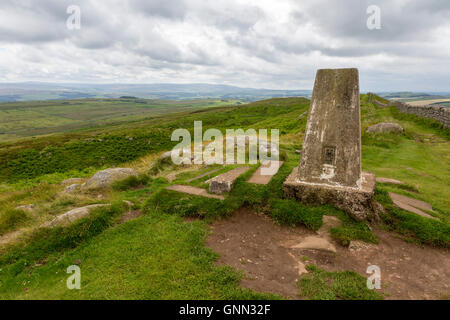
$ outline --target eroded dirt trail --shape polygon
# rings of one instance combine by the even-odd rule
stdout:
[[[380,240],[379,245],[362,245],[349,249],[335,244],[337,252],[294,248],[285,245],[299,240],[299,242],[315,233],[302,227],[283,227],[276,225],[267,216],[256,214],[247,208],[241,208],[229,219],[216,222],[211,226],[211,233],[206,243],[211,249],[220,254],[218,264],[229,265],[243,272],[245,276],[241,284],[244,288],[250,288],[257,291],[277,293],[291,299],[300,299],[296,283],[304,271],[304,264],[310,263],[329,271],[338,271],[351,270],[367,277],[366,270],[369,265],[378,265],[381,270],[382,291],[387,299],[440,299],[450,295],[450,250],[418,246],[399,239],[394,234],[379,230],[374,230]],[[308,262],[304,261],[307,256]]]

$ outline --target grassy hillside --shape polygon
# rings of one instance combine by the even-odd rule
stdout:
[[[40,101],[7,103],[0,104],[0,142],[25,137],[64,132],[77,129],[96,127],[102,125],[153,117],[188,111],[240,103],[239,100],[223,99],[204,99],[181,101],[155,100],[125,98],[120,99],[91,99]]]
[[[299,224],[313,230],[319,229],[323,214],[339,216],[343,226],[331,230],[333,236],[345,245],[351,240],[358,239],[369,242],[378,242],[366,223],[357,223],[344,213],[331,207],[309,207],[282,198],[281,184],[298,162],[300,157],[294,151],[300,149],[306,126],[306,116],[298,117],[309,108],[309,101],[300,97],[260,101],[243,106],[221,107],[108,126],[45,138],[27,139],[14,143],[3,144],[0,154],[1,163],[0,208],[0,235],[14,237],[14,232],[25,232],[7,246],[0,247],[0,298],[91,299],[169,299],[173,298],[200,299],[280,298],[273,295],[245,290],[239,287],[240,274],[233,269],[214,265],[216,255],[204,245],[210,221],[228,216],[241,205],[248,205],[282,224]],[[399,179],[404,184],[395,186],[378,184],[376,197],[387,209],[381,226],[408,240],[424,245],[450,247],[450,188],[448,184],[450,164],[450,132],[436,122],[400,113],[394,107],[382,108],[367,102],[367,95],[361,95],[363,169],[384,177]],[[186,183],[188,179],[212,169],[198,166],[180,168],[157,159],[160,152],[171,149],[170,132],[178,127],[192,129],[194,120],[202,120],[205,128],[279,128],[281,133],[281,153],[285,164],[267,187],[247,184],[246,178],[256,167],[238,180],[225,202],[166,191],[164,187],[173,183]],[[92,192],[67,195],[60,192],[65,188],[59,184],[64,178],[89,176],[99,169],[118,165],[136,168],[147,179],[125,181],[101,193]],[[352,298],[380,298],[380,296],[364,289],[364,278],[348,273],[326,273],[311,268],[313,280],[307,278],[299,282],[299,292],[312,299],[316,298],[313,286],[316,280],[324,286],[332,279],[351,285]],[[95,213],[67,228],[35,229],[38,225],[72,208],[95,203],[114,203],[110,209],[98,209]],[[438,221],[427,219],[393,207],[386,194],[389,190],[431,203]],[[366,127],[383,121],[397,122],[405,128],[405,134],[366,134]],[[66,290],[67,266],[75,263],[82,267],[83,290]],[[133,209],[144,213],[139,218],[123,223],[120,219],[126,207],[121,200],[133,201]],[[36,207],[33,213],[14,210],[15,206],[34,203]],[[328,293],[327,297],[341,297],[339,287]],[[198,217],[202,219],[186,223],[185,217]],[[175,181],[169,182],[168,178],[176,173]],[[202,186],[200,182],[193,181],[193,185]]]

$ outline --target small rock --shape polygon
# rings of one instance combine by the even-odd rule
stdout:
[[[303,152],[300,150],[295,150],[296,155],[297,154],[301,154]]]
[[[75,191],[80,188],[81,185],[79,184],[73,184],[71,185],[70,185],[65,188],[65,192],[69,193]]]
[[[34,210],[35,206],[34,204],[27,204],[29,205],[24,205],[16,207],[15,210],[21,210],[31,212]]]
[[[79,259],[78,259],[74,261],[74,264],[77,265],[81,264],[82,261]]]
[[[366,132],[371,133],[400,133],[404,132],[404,128],[399,125],[395,123],[379,123],[377,124],[369,127],[366,131]]]

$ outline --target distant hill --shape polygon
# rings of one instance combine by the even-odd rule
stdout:
[[[119,98],[123,96],[130,96],[147,99],[177,100],[196,99],[238,99],[248,101],[253,101],[276,97],[308,97],[312,94],[310,90],[278,90],[264,89],[244,88],[226,85],[206,84],[99,84],[67,84],[32,82],[26,82],[22,83],[0,83],[0,102],[30,101],[37,100],[68,99],[93,98]]]

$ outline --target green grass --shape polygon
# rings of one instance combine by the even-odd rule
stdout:
[[[280,297],[270,294],[256,293],[239,287],[240,274],[228,267],[220,267],[213,265],[217,255],[204,246],[207,229],[204,222],[185,223],[177,216],[161,215],[147,215],[128,223],[112,228],[88,240],[84,244],[62,254],[56,254],[42,266],[36,267],[29,263],[25,263],[1,267],[0,299],[167,299],[271,299]],[[66,289],[67,267],[74,264],[76,260],[80,260],[81,276],[81,290],[70,290]]]
[[[251,175],[258,167],[253,165],[250,170],[236,180],[232,190],[223,201],[214,199],[191,195],[163,189],[154,194],[149,198],[144,207],[147,212],[158,212],[185,217],[205,218],[209,221],[230,216],[234,211],[243,206],[248,206],[253,210],[268,214],[277,223],[284,225],[302,225],[312,230],[318,230],[322,225],[322,215],[330,215],[338,217],[343,222],[342,226],[330,229],[332,236],[346,246],[352,240],[360,240],[377,244],[378,239],[364,222],[356,222],[345,213],[330,206],[307,206],[293,200],[283,198],[282,185],[287,176],[297,164],[298,160],[293,155],[293,150],[282,150],[285,154],[285,163],[267,186],[254,184],[246,182]],[[189,184],[206,188],[206,185],[201,183],[209,177],[205,177]],[[180,183],[176,179],[175,183]]]
[[[114,126],[101,127],[94,130],[84,131],[0,144],[0,181],[15,182],[22,180],[35,178],[46,174],[63,173],[73,170],[81,170],[87,168],[101,168],[105,166],[115,166],[149,154],[169,150],[177,143],[170,140],[173,129],[184,128],[193,131],[194,120],[203,121],[203,128],[233,129],[242,128],[279,128],[282,134],[294,132],[298,124],[304,126],[305,118],[300,121],[296,120],[298,113],[307,109],[309,102],[303,98],[284,98],[252,103],[248,105],[188,112],[153,119],[127,123]]]
[[[328,272],[312,265],[307,265],[306,268],[309,273],[302,276],[298,282],[300,294],[311,300],[379,300],[383,299],[383,295],[376,291],[367,289],[366,278],[354,272],[349,271],[339,272]]]
[[[323,215],[335,215],[343,222],[342,226],[330,230],[333,237],[346,246],[352,239],[376,243],[377,239],[365,223],[357,222],[341,211],[329,206],[310,207],[291,200],[283,199],[282,183],[299,161],[295,149],[300,149],[307,117],[297,120],[297,116],[308,110],[309,102],[301,97],[261,101],[238,107],[222,107],[211,110],[190,111],[166,116],[5,143],[0,145],[0,210],[2,214],[20,204],[34,203],[43,208],[29,220],[13,215],[5,215],[4,230],[9,231],[30,224],[46,210],[57,214],[72,206],[98,201],[94,195],[85,199],[58,196],[60,180],[71,177],[86,177],[105,167],[122,165],[143,156],[171,149],[170,134],[176,128],[192,129],[194,120],[202,120],[204,129],[211,128],[279,128],[285,163],[267,186],[254,185],[246,182],[256,166],[237,180],[225,201],[197,197],[165,190],[170,183],[160,176],[179,169],[164,161],[157,162],[153,170],[145,168],[145,174],[152,175],[149,180],[145,175],[117,182],[105,195],[105,201],[118,201],[109,209],[102,209],[66,228],[44,229],[32,232],[14,245],[3,249],[0,254],[0,299],[13,299],[229,299],[280,298],[276,296],[241,289],[239,285],[240,274],[228,267],[219,267],[214,264],[217,255],[204,246],[210,221],[227,217],[241,206],[249,206],[272,217],[275,222],[287,225],[303,225],[313,230],[321,228]],[[449,181],[450,147],[448,131],[434,122],[399,113],[393,108],[380,108],[367,102],[367,96],[361,95],[363,170],[403,181],[403,185],[378,185],[376,199],[388,209],[382,217],[383,226],[411,241],[448,248],[450,241],[449,219],[450,215]],[[302,295],[310,299],[369,299],[382,298],[377,292],[366,290],[364,277],[350,272],[327,272],[309,266],[311,273],[301,278],[299,284]],[[387,196],[388,190],[430,202],[440,222],[424,218],[395,208]],[[383,121],[397,122],[406,129],[403,135],[370,135],[365,133],[366,127]],[[64,284],[67,278],[66,267],[81,260],[82,290],[68,290]],[[119,225],[120,216],[127,207],[121,200],[130,200],[145,213],[139,218]],[[173,183],[184,183],[188,179],[217,167],[213,166],[180,174]],[[206,188],[205,177],[189,184]],[[182,217],[201,217],[200,221],[184,223]]]
[[[138,99],[76,99],[72,100],[32,101],[0,104],[0,141],[4,141],[31,136],[62,132],[83,128],[95,127],[103,125],[142,119],[148,117],[166,116],[169,114],[221,106],[234,105],[238,100],[204,99],[181,101]]]
[[[131,176],[124,179],[113,182],[111,186],[113,190],[120,191],[124,191],[130,189],[132,189],[143,188],[148,185],[151,181],[150,177],[148,175],[142,174],[143,175],[135,176]]]
[[[17,271],[20,266],[28,265],[46,257],[54,253],[63,252],[64,250],[74,248],[91,238],[97,235],[115,223],[118,216],[123,212],[123,204],[115,204],[111,206],[98,208],[92,211],[88,217],[79,220],[67,227],[43,228],[39,228],[16,243],[2,248],[0,259],[0,265],[5,265],[12,264],[12,268]]]

